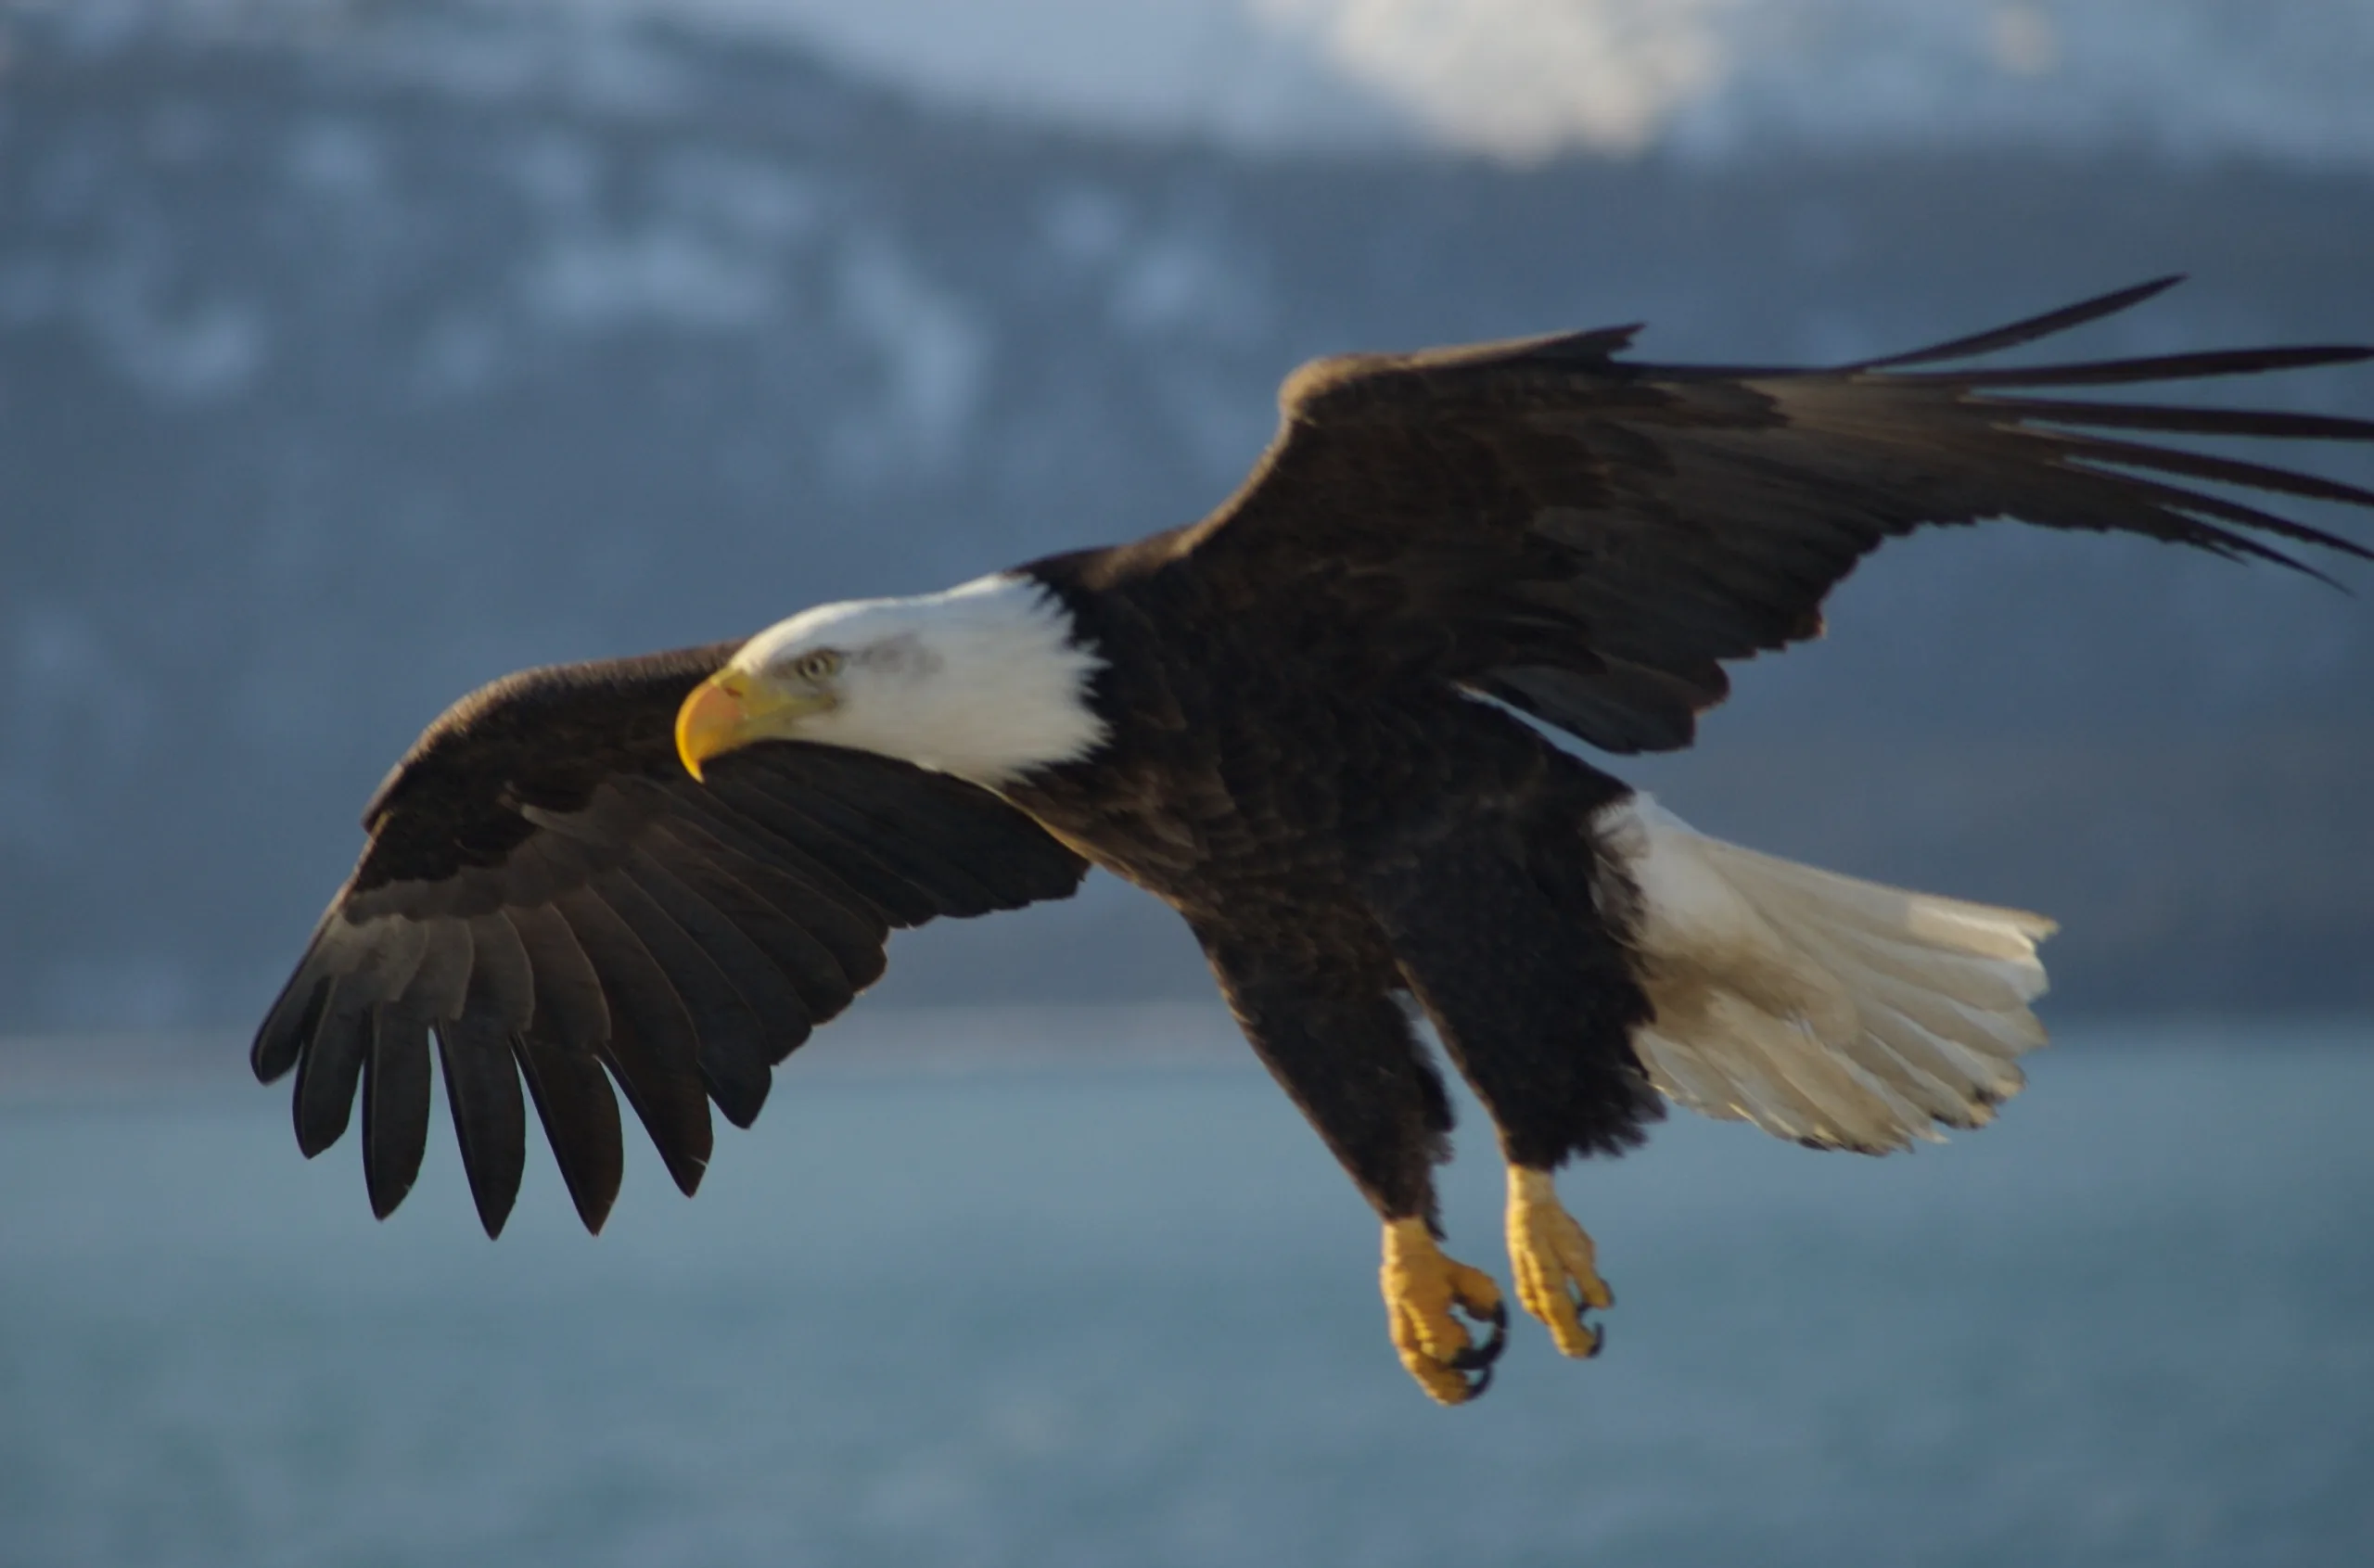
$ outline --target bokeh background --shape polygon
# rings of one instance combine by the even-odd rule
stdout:
[[[1303,356],[1641,319],[1644,354],[1737,361],[1830,360],[1909,347],[2175,270],[2192,283],[2068,349],[2106,353],[2374,335],[2374,6],[2353,3],[1601,0],[1017,0],[72,3],[0,10],[0,1031],[239,1025],[257,1013],[357,844],[355,809],[416,730],[462,691],[522,665],[717,639],[836,596],[925,590],[1044,553],[1193,519],[1232,488],[1270,433],[1276,382]],[[1840,596],[1827,644],[1746,672],[1702,756],[1633,770],[1708,829],[1855,872],[2053,912],[2064,1005],[2078,1012],[2329,1009],[2374,1002],[2374,819],[2359,808],[2374,751],[2374,614],[2304,578],[1999,528],[1891,551]],[[1168,914],[1103,882],[1076,905],[917,938],[889,993],[908,1000],[1202,995],[1202,965]],[[2374,375],[2336,371],[2247,388],[2273,405],[2374,410]],[[2366,453],[2307,451],[2301,461],[2364,480]]]
[[[488,1250],[441,1152],[408,1209],[374,1229],[347,1153],[301,1166],[271,1094],[236,1085],[241,1043],[356,848],[358,805],[418,728],[466,688],[523,665],[718,639],[830,597],[913,591],[1198,516],[1233,486],[1270,433],[1275,383],[1304,356],[1642,320],[1644,355],[1742,362],[1840,359],[1915,346],[2176,270],[2188,286],[2053,350],[2088,355],[2374,337],[2374,3],[2317,0],[0,0],[0,1563],[338,1562],[2337,1562],[2374,1549],[2374,1156],[2355,1133],[2374,1001],[2374,587],[1996,526],[1895,547],[1845,585],[1825,643],[1746,669],[1695,754],[1622,767],[1706,830],[1863,875],[2049,911],[2061,1038],[2005,1127],[1911,1161],[1824,1161],[1733,1128],[1676,1126],[1638,1159],[1569,1181],[1626,1297],[1609,1361],[1573,1370],[1526,1344],[1487,1406],[1438,1416],[1400,1383],[1375,1318],[1366,1212],[1229,1039],[1192,947],[1168,913],[1101,877],[1070,904],[902,937],[882,991],[789,1069],[806,1073],[684,1209],[645,1160],[602,1242],[576,1237],[550,1168],[534,1165],[513,1235]],[[2240,387],[2263,405],[2374,415],[2374,374],[2344,368]],[[1452,1230],[1478,1262],[1498,1248],[1489,1159],[1471,1130]],[[2374,483],[2367,452],[2295,452],[2314,470]]]

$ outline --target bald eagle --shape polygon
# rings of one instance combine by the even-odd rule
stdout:
[[[1099,865],[1168,902],[1190,925],[1244,1034],[1381,1217],[1389,1334],[1424,1392],[1453,1404],[1484,1389],[1507,1321],[1494,1279],[1445,1253],[1431,1179],[1453,1122],[1442,1078],[1411,1026],[1422,1012],[1499,1131],[1515,1295],[1568,1356],[1594,1355],[1610,1294],[1551,1178],[1567,1159],[1628,1150],[1670,1101],[1818,1147],[1880,1153],[1987,1121],[2037,1044],[2043,917],[1875,886],[1717,842],[1557,743],[1558,733],[1615,755],[1679,749],[1728,689],[1724,664],[1818,635],[1824,596],[1877,544],[1922,526],[2011,517],[2055,529],[2116,531],[2306,568],[2281,543],[2374,557],[2348,541],[2233,498],[2253,491],[2374,507],[2374,491],[2121,433],[2374,440],[2368,420],[2071,398],[2070,391],[2361,361],[2374,349],[2281,348],[2015,368],[1941,368],[2104,317],[2168,287],[2169,278],[1919,351],[1827,369],[1671,367],[1621,359],[1634,328],[1311,363],[1283,384],[1282,429],[1242,488],[1205,520],[1130,543],[1040,559],[938,593],[812,608],[744,641],[515,674],[463,699],[424,733],[366,806],[367,846],[253,1043],[261,1080],[295,1071],[295,1131],[308,1157],[341,1137],[360,1087],[366,1190],[382,1217],[404,1197],[423,1159],[435,1048],[479,1218],[498,1233],[517,1195],[531,1100],[580,1216],[598,1230],[620,1184],[620,1090],[681,1189],[694,1192],[711,1150],[710,1103],[739,1127],[759,1115],[775,1065],[881,974],[891,930],[1067,897]]]

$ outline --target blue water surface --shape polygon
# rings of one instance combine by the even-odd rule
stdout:
[[[389,1224],[369,1218],[351,1140],[309,1166],[293,1151],[279,1090],[134,1088],[0,1101],[0,1564],[176,1565],[1307,1564],[2332,1564],[2374,1559],[2374,1028],[2082,1033],[2034,1063],[2033,1086],[1994,1129],[1885,1161],[1807,1153],[1745,1128],[1678,1116],[1638,1155],[1568,1171],[1563,1184],[1620,1296],[1604,1358],[1568,1364],[1522,1321],[1488,1398],[1456,1411],[1428,1405],[1396,1365],[1384,1333],[1372,1219],[1284,1099],[1253,1067],[1092,1065],[970,1073],[787,1071],[755,1132],[725,1133],[700,1198],[682,1201],[644,1150],[606,1233],[584,1237],[541,1152],[509,1232],[491,1245],[478,1230],[443,1126],[419,1190]],[[1498,1172],[1472,1106],[1447,1205],[1453,1251],[1500,1274]]]

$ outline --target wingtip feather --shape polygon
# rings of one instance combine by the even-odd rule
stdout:
[[[1852,371],[1867,371],[1982,356],[2069,330],[2135,307],[2186,281],[2184,274],[2171,274],[2001,326],[1903,353],[1857,363],[1845,368]]]

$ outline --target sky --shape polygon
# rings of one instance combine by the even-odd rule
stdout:
[[[2149,144],[2187,157],[2250,156],[2358,164],[2374,158],[2374,0],[510,0],[609,13],[653,13],[800,41],[864,74],[937,97],[1017,109],[1072,123],[1204,136],[1257,148],[1423,145],[1524,161],[1576,149],[1623,156],[1652,148],[1715,159],[1780,140],[1842,147],[1920,138]]]

